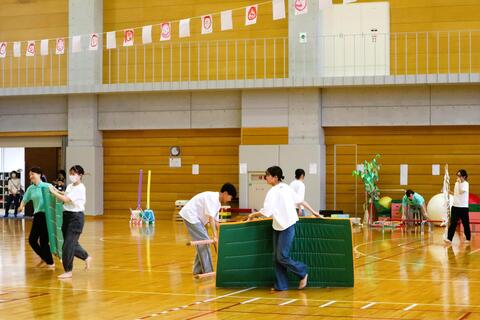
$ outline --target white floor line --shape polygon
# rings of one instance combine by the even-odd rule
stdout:
[[[404,311],[408,311],[412,309],[418,305],[419,304],[413,304],[403,309]]]
[[[361,308],[361,309],[365,309],[369,308],[377,303],[375,302],[371,302],[373,303],[370,303],[362,307]]]
[[[279,304],[279,306],[284,306],[292,303],[298,300],[299,299],[294,299],[287,301]]]
[[[244,292],[257,288],[255,287],[252,287],[245,289],[234,292],[220,296],[213,298],[208,299],[203,301],[204,302],[209,302],[220,299],[226,297],[230,296]]]
[[[318,307],[322,308],[326,307],[335,303],[337,302],[335,301],[330,301]]]
[[[257,298],[250,299],[246,301],[239,303],[242,304],[246,304],[262,299],[259,297],[255,297]]]

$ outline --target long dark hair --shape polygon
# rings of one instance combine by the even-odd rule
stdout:
[[[29,172],[33,172],[34,173],[39,174],[42,182],[47,182],[47,179],[43,172],[43,170],[39,167],[34,167],[30,168]]]

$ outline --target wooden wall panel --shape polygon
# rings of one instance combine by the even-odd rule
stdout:
[[[8,41],[7,57],[1,61],[1,68],[5,69],[0,85],[7,87],[53,85],[65,85],[67,80],[67,55],[59,56],[51,56],[39,57],[40,41],[36,42],[37,57],[25,57],[26,41],[30,40],[53,39],[60,37],[68,37],[68,0],[36,0],[30,1],[2,0],[0,7],[0,41]],[[22,41],[21,52],[21,58],[13,58],[13,41]],[[54,52],[55,44],[53,40],[49,43],[49,52]]]
[[[172,41],[160,42],[160,26],[155,26],[151,32],[155,48],[151,45],[128,48],[128,62],[125,48],[104,53],[104,83],[125,82],[128,69],[128,81],[168,81],[211,80],[223,79],[263,78],[264,73],[269,77],[283,77],[284,74],[288,75],[288,42],[283,43],[283,39],[288,37],[288,19],[273,21],[271,3],[259,6],[257,25],[248,26],[244,24],[245,14],[244,10],[233,11],[233,30],[221,32],[220,27],[220,15],[213,15],[213,34],[201,35],[201,26],[200,17],[190,20],[191,37],[179,39],[178,21],[172,23]],[[190,0],[165,1],[144,0],[141,5],[123,0],[113,0],[104,3],[104,31],[119,30],[181,19],[219,12],[223,10],[240,8],[259,2],[232,0],[213,1],[203,0],[194,1]],[[255,39],[262,39],[256,43],[257,60],[256,67],[253,61]],[[135,40],[141,42],[141,29],[136,29]],[[122,35],[120,31],[117,35],[117,44],[122,43]],[[138,73],[135,80],[135,69]],[[269,38],[264,43],[263,38]],[[135,61],[135,49],[137,57]],[[274,44],[273,38],[277,39]]]
[[[135,206],[136,202],[139,170],[144,169],[144,175],[142,207],[146,206],[146,188],[147,170],[152,170],[151,206],[155,213],[157,219],[171,219],[174,212],[174,201],[179,200],[187,200],[199,192],[219,190],[223,183],[230,182],[238,187],[238,147],[240,143],[240,129],[192,129],[190,130],[159,130],[137,131],[107,131],[103,133],[104,143],[104,213],[106,217],[116,217],[129,218],[129,208]],[[169,168],[169,146],[181,146],[182,168]],[[192,175],[191,164],[200,164],[200,175]]]
[[[284,144],[288,144],[288,127],[266,127],[262,128],[241,128],[241,145],[265,145]]]
[[[443,184],[443,168],[445,163],[449,163],[449,169],[452,183],[456,171],[462,168],[466,169],[469,174],[470,186],[470,193],[480,194],[480,160],[480,127],[471,126],[457,127],[438,126],[440,127],[375,127],[325,128],[326,149],[327,209],[333,209],[334,179],[334,170],[336,170],[336,197],[337,208],[350,213],[355,213],[355,179],[351,174],[355,167],[355,156],[354,147],[342,146],[337,146],[336,169],[334,165],[334,145],[351,144],[357,144],[357,161],[362,164],[365,159],[369,161],[377,154],[381,154],[380,163],[381,167],[379,189],[403,189],[410,188],[422,194],[427,201],[434,195],[440,192]],[[364,201],[364,187],[359,179],[357,183],[358,215],[362,215],[362,205]],[[400,164],[409,164],[408,186],[400,186]],[[381,194],[399,200],[402,196],[402,192],[385,191]],[[432,176],[432,164],[441,164],[441,176]]]

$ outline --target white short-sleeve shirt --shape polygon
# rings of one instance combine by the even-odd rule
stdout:
[[[219,211],[221,207],[220,198],[219,192],[214,192],[206,191],[196,195],[190,200],[187,203],[181,210],[179,214],[184,219],[190,223],[195,224],[200,222],[204,225],[208,223],[209,217],[213,217],[217,222],[219,219]]]
[[[298,196],[301,200],[302,203],[305,199],[305,185],[303,182],[303,181],[295,179],[295,180],[290,183],[290,186],[293,190]]]
[[[298,195],[293,190],[290,186],[284,183],[280,183],[272,188],[267,193],[264,203],[264,208],[260,212],[267,217],[272,217],[273,221],[273,229],[279,231],[284,230],[296,223],[298,220],[298,216],[296,210],[296,204],[302,202]]]
[[[453,206],[463,208],[468,208],[469,204],[469,183],[465,180],[462,184],[457,181],[454,188],[454,193]],[[462,195],[459,191],[463,191]]]
[[[65,191],[65,196],[69,198],[72,201],[64,204],[63,207],[65,211],[78,212],[84,212],[85,208],[86,198],[86,189],[83,183],[77,185],[69,184]]]

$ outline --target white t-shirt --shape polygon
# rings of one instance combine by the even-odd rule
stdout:
[[[190,223],[195,224],[200,222],[204,224],[204,225],[208,223],[209,217],[213,217],[217,222],[219,219],[219,211],[221,207],[220,198],[219,200],[220,195],[219,192],[212,192],[206,191],[196,195],[190,200],[187,203],[181,210],[179,213],[181,217]]]
[[[295,180],[290,183],[290,186],[293,190],[298,196],[301,201],[299,202],[303,202],[305,198],[305,185],[303,182],[303,181],[295,179]]]
[[[75,186],[72,184],[68,185],[65,191],[65,196],[69,198],[72,201],[68,203],[64,203],[63,207],[65,211],[78,212],[84,212],[85,208],[86,198],[86,189],[83,183],[81,183]]]
[[[260,212],[267,217],[272,217],[273,221],[273,229],[279,231],[285,230],[286,229],[298,221],[298,216],[296,210],[296,204],[300,203],[301,199],[297,195],[290,186],[284,183],[280,183],[272,188],[267,193],[264,203],[264,208]]]
[[[469,184],[466,180],[462,183],[456,182],[455,185],[454,189],[454,193],[453,206],[463,208],[468,208],[469,204]],[[460,194],[461,189],[465,193]]]

